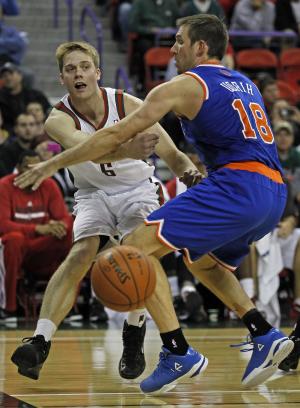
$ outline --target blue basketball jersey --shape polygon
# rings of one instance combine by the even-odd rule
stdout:
[[[186,140],[195,147],[202,161],[206,166],[209,172],[229,163],[234,162],[254,161],[262,163],[271,168],[282,172],[269,120],[266,113],[262,97],[257,87],[250,79],[238,72],[226,68],[220,65],[200,65],[186,72],[185,75],[190,75],[197,79],[204,92],[204,102],[196,117],[192,120],[180,118],[182,127]]]

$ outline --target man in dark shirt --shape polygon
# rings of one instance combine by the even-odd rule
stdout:
[[[7,141],[2,145],[0,147],[0,178],[13,172],[18,161],[20,156],[23,152],[31,147],[33,141],[37,134],[36,127],[36,122],[34,116],[30,114],[23,113],[17,117],[16,124],[14,129],[14,133],[16,137],[14,141]]]
[[[26,111],[26,106],[31,102],[38,102],[42,105],[45,112],[49,111],[51,106],[48,100],[44,94],[37,90],[24,88],[23,83],[23,76],[18,66],[8,62],[0,68],[0,79],[4,82],[4,86],[0,91],[0,108],[2,112],[4,124],[4,128],[11,132],[14,126],[16,117],[21,113]]]

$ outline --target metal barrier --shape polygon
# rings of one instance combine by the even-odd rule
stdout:
[[[288,38],[295,39],[299,36],[295,32],[291,31],[290,32],[284,31],[253,31],[229,30],[229,38],[238,37],[255,37],[262,38],[266,37],[277,38]],[[155,35],[155,46],[159,46],[161,38],[168,36],[171,37],[177,33],[177,28],[161,28]]]
[[[283,31],[249,31],[233,30],[229,30],[229,36],[232,37],[256,37],[261,38],[265,37],[278,38],[292,38],[296,39],[297,38],[297,34],[293,31],[289,32]]]
[[[134,95],[134,91],[126,71],[124,67],[120,66],[116,71],[115,78],[115,88],[118,89],[123,89],[128,93],[132,95]],[[125,86],[121,86],[121,82],[123,85]]]
[[[82,10],[80,20],[80,34],[83,40],[87,42],[92,44],[92,42],[88,36],[86,32],[85,25],[86,17],[89,17],[90,19],[93,23],[95,27],[96,33],[96,48],[99,54],[100,58],[100,67],[103,66],[102,52],[103,34],[102,25],[99,19],[96,15],[94,11],[92,9],[90,5],[86,5]],[[102,81],[103,73],[101,76],[101,83]]]
[[[67,6],[68,22],[68,40],[71,41],[73,40],[73,0],[65,0],[66,6]],[[54,28],[58,28],[59,26],[59,0],[53,0],[53,24]]]

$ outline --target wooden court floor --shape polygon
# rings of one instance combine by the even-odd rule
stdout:
[[[161,406],[165,408],[178,407],[232,407],[236,408],[255,407],[261,408],[268,407],[300,407],[300,370],[291,374],[276,373],[273,379],[255,389],[245,390],[240,383],[249,354],[229,347],[230,344],[244,341],[245,329],[187,329],[185,332],[190,343],[208,357],[209,363],[207,370],[193,381],[185,381],[167,394],[147,397],[139,391],[139,380],[129,381],[122,380],[118,374],[118,363],[122,349],[120,329],[109,328],[101,330],[59,330],[53,342],[49,358],[44,366],[39,381],[31,380],[17,374],[16,368],[10,361],[10,355],[22,337],[29,336],[33,332],[16,330],[10,331],[0,330],[0,407],[136,407],[154,407]],[[150,373],[157,363],[160,346],[160,338],[154,328],[147,328],[145,347],[147,369],[141,378]]]

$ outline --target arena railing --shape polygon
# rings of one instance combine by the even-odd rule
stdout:
[[[254,37],[261,38],[265,37],[278,38],[290,38],[295,39],[297,38],[297,34],[295,32],[291,31],[253,31],[229,30],[229,36],[232,37]]]
[[[72,41],[73,39],[73,0],[65,0],[65,3],[67,7],[68,21],[68,41]],[[53,0],[53,24],[54,28],[58,28],[59,26],[59,0]],[[62,3],[60,0],[60,4]]]
[[[115,77],[115,88],[118,89],[123,89],[128,93],[132,95],[134,95],[134,92],[133,87],[130,81],[126,71],[124,67],[122,66],[116,70]]]
[[[85,5],[81,12],[80,21],[80,34],[82,39],[87,42],[91,44],[94,42],[89,38],[89,37],[86,31],[85,25],[86,23],[86,17],[89,17],[92,22],[94,25],[96,33],[96,48],[99,54],[100,58],[100,67],[103,66],[103,51],[102,53],[103,45],[102,47],[103,39],[103,34],[102,25],[99,19],[93,10],[90,5]],[[103,77],[102,73],[100,82],[102,82]]]
[[[295,32],[291,31],[253,31],[229,30],[229,36],[233,38],[234,37],[253,37],[262,38],[266,37],[277,38],[288,38],[296,40],[298,36]],[[155,46],[159,46],[162,38],[167,36],[171,37],[171,36],[176,34],[177,30],[176,28],[163,28],[155,34]]]

